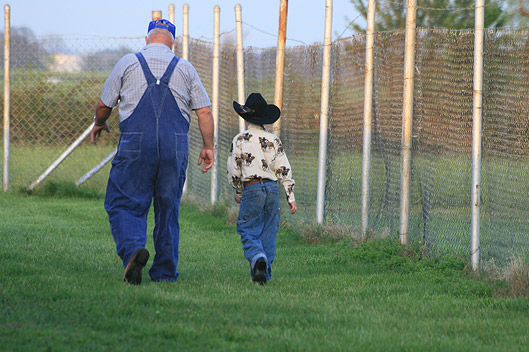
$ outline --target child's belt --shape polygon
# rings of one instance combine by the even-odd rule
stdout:
[[[273,182],[273,180],[266,178],[254,178],[248,181],[243,182],[243,187],[245,188],[250,185],[258,183],[264,184],[262,183],[267,182]]]

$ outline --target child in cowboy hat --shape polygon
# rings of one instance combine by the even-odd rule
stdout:
[[[260,93],[251,93],[243,106],[234,101],[233,106],[236,112],[245,120],[247,130],[235,136],[232,142],[227,164],[228,174],[228,182],[236,190],[235,201],[241,205],[237,222],[237,231],[240,235],[245,258],[250,262],[252,281],[257,282],[262,285],[272,278],[271,268],[276,254],[276,240],[280,222],[280,217],[277,180],[280,181],[285,190],[291,214],[295,213],[297,209],[294,193],[294,182],[292,175],[291,167],[280,139],[273,134],[267,131],[264,125],[273,124],[280,116],[280,110],[277,106],[267,103]]]

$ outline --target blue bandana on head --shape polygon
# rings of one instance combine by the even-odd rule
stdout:
[[[164,19],[160,19],[162,20],[154,20],[149,23],[148,32],[155,28],[159,28],[168,30],[173,36],[173,38],[175,38],[176,26],[169,21]]]

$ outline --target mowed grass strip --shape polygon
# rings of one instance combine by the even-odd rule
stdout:
[[[375,240],[353,247],[350,241],[308,244],[295,229],[283,229],[278,236],[278,251],[272,281],[261,288],[250,281],[248,264],[243,257],[240,241],[234,226],[221,218],[201,211],[194,205],[184,204],[181,209],[180,276],[176,283],[152,283],[145,269],[142,286],[130,286],[122,282],[123,269],[115,251],[102,199],[97,197],[48,197],[3,193],[0,197],[0,236],[2,243],[2,256],[0,260],[0,349],[8,351],[136,350],[193,351],[213,350],[304,351],[468,351],[522,351],[528,347],[529,305],[527,298],[497,297],[491,284],[471,278],[465,271],[463,261],[453,257],[442,260],[419,260],[412,255],[403,255],[403,248],[392,240]],[[150,233],[148,249],[154,255]],[[152,234],[152,211],[149,230]]]

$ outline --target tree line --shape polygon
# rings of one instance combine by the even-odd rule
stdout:
[[[474,12],[475,0],[417,0],[416,27],[435,27],[453,29],[463,29],[474,28]],[[529,5],[524,5],[521,0],[511,0],[495,1],[485,0],[485,16],[484,20],[486,28],[497,28],[507,26],[519,27],[529,25]],[[375,31],[391,31],[405,28],[406,18],[406,0],[376,0],[375,5]],[[357,12],[367,21],[367,14],[368,0],[350,0]],[[357,32],[364,32],[366,28],[364,24],[353,21],[346,17],[352,29]]]
[[[10,67],[14,69],[20,68],[31,69],[44,69],[48,67],[53,63],[55,54],[66,54],[77,55],[81,60],[81,71],[103,71],[110,72],[118,60],[124,55],[134,51],[124,46],[120,46],[117,48],[108,48],[86,53],[76,53],[69,49],[60,36],[41,38],[37,37],[32,30],[26,27],[12,27],[10,31]],[[0,60],[4,60],[4,48],[2,44],[0,51]],[[4,40],[4,32],[0,32],[2,43]]]

